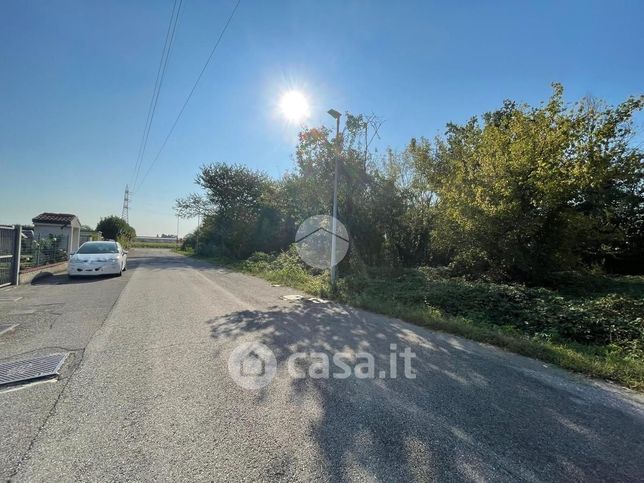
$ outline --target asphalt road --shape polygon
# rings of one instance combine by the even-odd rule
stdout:
[[[0,291],[0,296],[24,297],[14,302],[0,300],[0,322],[20,321],[16,331],[0,336],[0,360],[62,349],[72,353],[59,380],[0,391],[0,477],[17,481],[150,480],[444,481],[635,481],[644,478],[644,398],[631,392],[596,382],[497,349],[336,304],[281,300],[295,291],[163,251],[137,250],[131,252],[130,269],[123,277],[67,283],[65,277],[53,277],[44,283]],[[287,358],[295,352],[346,353],[368,352],[374,356],[377,374],[390,368],[390,344],[413,350],[414,379],[404,378],[401,367],[396,378],[293,378],[287,372]],[[277,376],[263,389],[243,389],[229,376],[228,357],[241,342],[260,341],[272,350],[277,360]],[[306,358],[298,367],[308,367]]]

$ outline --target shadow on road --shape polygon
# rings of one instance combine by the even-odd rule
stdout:
[[[542,369],[541,363],[504,354],[448,335],[431,333],[354,309],[332,305],[307,303],[261,311],[240,311],[209,321],[212,338],[233,341],[250,333],[274,351],[280,375],[289,356],[295,352],[324,352],[331,358],[334,352],[363,351],[371,353],[376,361],[376,372],[389,369],[390,344],[396,344],[399,351],[409,346],[417,355],[412,365],[416,372],[416,379],[405,379],[400,369],[396,379],[311,379],[290,379],[288,399],[295,406],[304,399],[319,401],[321,418],[315,418],[310,431],[325,461],[326,470],[333,482],[347,480],[350,466],[360,465],[378,480],[416,480],[431,477],[439,479],[515,479],[632,480],[644,475],[644,463],[641,457],[644,428],[641,417],[622,407],[616,408],[597,388],[557,382],[557,376]],[[273,397],[270,385],[256,393],[257,404],[267,403]]]
[[[107,279],[115,277],[115,275],[104,275],[69,278],[66,272],[63,274],[57,274],[40,277],[32,281],[30,285],[64,285],[69,284],[90,283],[94,283],[106,280]]]

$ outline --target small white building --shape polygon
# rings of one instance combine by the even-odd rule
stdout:
[[[60,247],[66,249],[68,254],[70,254],[78,250],[80,243],[81,224],[77,216],[72,214],[56,213],[52,213],[44,212],[32,219],[34,227],[34,239],[37,240],[45,238],[55,238],[61,241]]]

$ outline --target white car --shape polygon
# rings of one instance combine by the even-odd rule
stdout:
[[[127,251],[124,251],[119,243],[114,241],[90,241],[84,243],[72,256],[69,261],[68,268],[68,273],[69,277],[102,275],[111,274],[120,276],[126,270],[127,256]]]

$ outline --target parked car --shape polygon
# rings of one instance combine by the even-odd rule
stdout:
[[[124,251],[119,243],[114,241],[87,241],[72,256],[69,261],[68,270],[69,277],[82,276],[90,276],[112,274],[120,276],[126,270],[127,258],[127,251]]]

